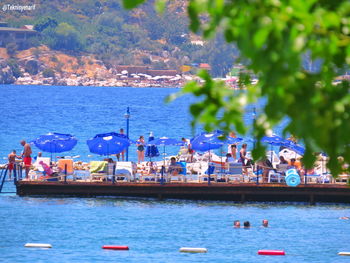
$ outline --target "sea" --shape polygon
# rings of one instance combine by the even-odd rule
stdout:
[[[0,193],[0,262],[348,262],[349,258],[338,256],[337,252],[350,251],[350,220],[339,219],[343,217],[350,217],[350,206],[343,204],[328,204],[318,203],[315,207],[302,203],[248,203],[178,200],[162,200],[139,198],[120,198],[110,197],[88,198],[38,197],[18,197],[14,192],[13,183],[7,181],[4,188],[10,193]],[[181,91],[175,88],[90,87],[29,86],[1,85],[0,91],[1,126],[0,145],[0,163],[6,163],[7,154],[14,149],[21,153],[20,140],[31,141],[41,135],[50,132],[71,133],[79,140],[72,152],[57,154],[73,156],[78,160],[87,162],[105,158],[90,153],[85,141],[97,134],[126,129],[125,109],[130,108],[130,138],[136,140],[141,134],[147,139],[151,130],[156,137],[189,138],[202,131],[201,127],[192,129],[190,123],[192,119],[188,109],[190,104],[196,101],[195,97],[185,96],[169,104],[164,103],[165,96]],[[286,256],[262,256],[257,253],[260,249],[285,250]],[[207,253],[192,254],[179,252],[180,247],[207,248]],[[233,220],[250,221],[251,229],[233,229]],[[129,247],[128,251],[102,250],[102,245],[124,245]],[[27,243],[47,243],[53,246],[49,249],[23,247]],[[136,146],[130,146],[129,159],[136,162]],[[178,153],[178,147],[167,146],[166,153],[170,155]],[[252,113],[248,109],[244,120],[249,124],[252,120]],[[261,227],[263,218],[269,220],[269,228]],[[33,155],[40,151],[33,146]],[[280,127],[276,127],[276,133],[280,133]],[[259,111],[262,105],[255,105]]]

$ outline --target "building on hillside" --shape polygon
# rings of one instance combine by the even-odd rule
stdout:
[[[200,63],[199,65],[199,69],[204,69],[210,71],[211,70],[211,66],[209,64],[205,63]]]
[[[29,47],[30,45],[29,39],[32,37],[36,36],[40,33],[34,30],[33,31],[33,26],[29,25],[26,25],[21,28],[16,28],[8,27],[7,23],[5,22],[0,22],[0,47],[6,47],[6,45],[10,43],[14,43],[17,45],[18,49],[24,49]]]
[[[179,72],[176,70],[148,70],[146,74],[148,74],[152,76],[176,76]]]
[[[176,70],[153,70],[151,69],[147,66],[130,66],[122,65],[118,65],[114,68],[120,73],[124,72],[128,72],[125,74],[146,74],[152,76],[175,76],[180,73]]]
[[[191,44],[194,45],[204,46],[204,41],[200,40],[193,40],[192,39]]]
[[[130,74],[138,74],[140,73],[147,74],[147,72],[149,69],[149,67],[147,66],[134,66],[122,65],[118,65],[114,67],[117,71],[118,72],[127,71],[129,75]]]

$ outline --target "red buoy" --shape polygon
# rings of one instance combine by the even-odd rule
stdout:
[[[258,253],[260,255],[285,255],[285,252],[282,250],[259,250]]]
[[[104,245],[103,244],[102,249],[119,250],[129,250],[129,247],[128,246],[124,246],[110,245]]]

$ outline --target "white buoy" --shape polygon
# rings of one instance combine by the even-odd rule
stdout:
[[[51,244],[35,243],[27,243],[23,246],[27,247],[38,248],[52,248],[52,245]]]
[[[187,247],[183,247],[178,251],[186,253],[207,253],[207,249],[205,248],[193,248]]]
[[[350,252],[339,252],[338,255],[343,256],[350,256]]]

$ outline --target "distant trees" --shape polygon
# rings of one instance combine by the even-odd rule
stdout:
[[[59,23],[54,19],[50,17],[46,17],[41,19],[35,24],[34,28],[42,33],[42,37],[44,44],[46,44],[51,48],[61,50],[59,49],[67,50],[76,51],[84,49],[84,42],[82,36],[74,26],[70,24],[65,22]]]
[[[166,11],[161,15],[154,10],[153,3],[146,3],[136,10],[130,11],[124,10],[119,0],[101,1],[91,0],[69,1],[64,6],[57,0],[53,0],[40,10],[40,15],[36,14],[37,19],[33,18],[34,29],[40,32],[40,36],[29,39],[34,45],[45,44],[52,49],[79,52],[86,52],[95,54],[100,59],[109,64],[127,63],[132,64],[151,64],[149,60],[142,57],[151,55],[163,57],[163,50],[168,51],[167,59],[173,59],[171,64],[180,65],[185,57],[187,62],[214,63],[213,68],[216,75],[220,75],[227,71],[228,65],[232,62],[222,63],[221,59],[229,60],[228,56],[223,55],[226,49],[218,45],[196,46],[191,44],[188,26],[188,18],[182,10],[182,2],[173,1],[171,10]],[[31,22],[23,19],[22,24]]]
[[[55,32],[54,37],[55,35],[54,44],[54,48],[60,49],[73,50],[81,50],[83,47],[83,41],[80,35],[74,26],[71,25],[67,23],[60,23],[55,30]]]
[[[50,17],[45,17],[41,18],[36,22],[34,26],[34,30],[41,32],[48,28],[56,28],[58,24],[58,23],[54,18]]]
[[[180,45],[188,41],[188,37],[189,33],[187,20],[188,20],[186,16],[181,16],[181,15],[168,12],[164,13],[166,14],[160,15],[156,13],[153,13],[145,18],[144,26],[147,31],[148,35],[151,40],[155,40],[164,39],[169,43],[175,45]]]

